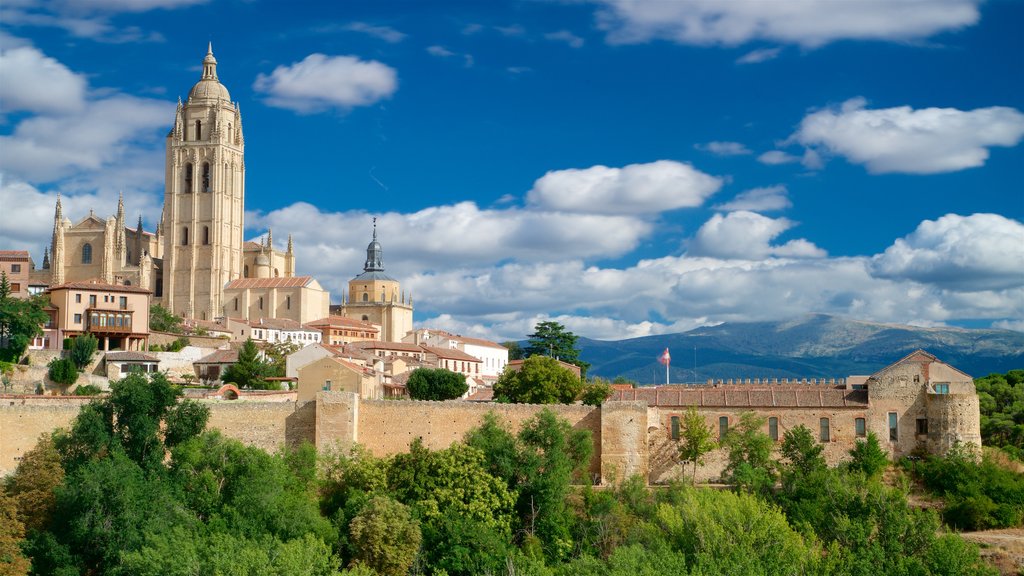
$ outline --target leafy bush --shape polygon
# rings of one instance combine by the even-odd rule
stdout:
[[[77,387],[74,392],[74,395],[79,396],[93,396],[101,394],[102,390],[99,386],[91,384],[85,384]]]
[[[98,346],[98,341],[96,337],[90,334],[84,334],[74,338],[69,356],[76,366],[80,369],[84,369],[91,361]]]
[[[51,381],[67,386],[74,384],[77,380],[79,371],[74,361],[69,358],[54,358],[48,365],[48,376]]]
[[[463,375],[445,369],[417,368],[410,374],[406,385],[411,398],[417,400],[428,400],[441,401],[459,398],[468,391],[468,386]]]

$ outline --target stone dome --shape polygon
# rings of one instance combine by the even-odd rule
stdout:
[[[217,61],[212,52],[212,43],[208,46],[208,51],[203,60],[203,70],[201,79],[192,88],[189,93],[189,100],[200,99],[222,99],[230,101],[230,95],[227,89],[219,82],[216,71]]]
[[[260,253],[255,259],[256,266],[270,266],[270,260],[268,256],[264,253]]]

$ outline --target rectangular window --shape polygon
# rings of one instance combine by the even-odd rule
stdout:
[[[722,440],[728,432],[729,422],[729,418],[726,416],[721,416],[719,419],[719,440]]]
[[[949,394],[949,382],[941,382],[939,383],[935,383],[935,394]]]
[[[10,292],[15,293],[20,292],[21,288],[20,283],[10,283]]]
[[[78,293],[80,294],[75,294],[75,302],[77,303],[81,303],[82,299],[81,300],[82,294]]]
[[[671,439],[676,440],[680,438],[680,416],[671,416],[670,422],[671,424]]]
[[[918,418],[916,421],[916,435],[928,435],[928,420],[925,418]]]
[[[897,413],[893,412],[888,413],[889,436],[889,440],[893,442],[898,441],[898,420]]]
[[[770,438],[774,441],[778,441],[779,437],[778,430],[778,417],[769,417],[768,422],[768,434]]]
[[[323,388],[324,391],[330,391],[331,389],[332,384],[331,380],[326,380],[324,385]]]
[[[89,306],[91,307],[95,307],[97,303],[97,296],[95,295],[90,295],[89,298]]]
[[[830,423],[828,418],[820,418],[820,442],[830,442]]]
[[[119,305],[120,309],[125,310],[127,309],[127,297],[123,296],[119,297]]]
[[[866,437],[866,422],[864,418],[855,418],[855,432],[857,437]]]
[[[82,322],[82,314],[74,314],[74,323],[77,324],[81,324]]]
[[[21,271],[21,265],[19,264],[12,264],[11,267],[11,272],[14,273],[20,273]]]

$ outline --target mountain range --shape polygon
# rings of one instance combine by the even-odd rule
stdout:
[[[657,360],[666,347],[671,351],[669,378],[672,383],[705,382],[710,378],[838,378],[853,375],[869,375],[918,349],[923,349],[955,367],[975,377],[1024,367],[1024,333],[997,329],[932,328],[876,323],[814,313],[786,321],[730,323],[683,332],[612,341],[579,338],[580,358],[592,364],[587,374],[611,379],[622,376],[642,384],[664,383],[666,370]]]

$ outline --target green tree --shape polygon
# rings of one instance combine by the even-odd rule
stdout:
[[[692,466],[692,481],[695,482],[697,467],[704,464],[704,456],[716,448],[716,443],[713,439],[713,429],[698,412],[695,407],[690,406],[683,418],[681,432],[682,441],[678,448],[680,457],[684,462],[690,462]]]
[[[523,355],[527,358],[537,355],[551,357],[580,367],[584,377],[590,364],[579,359],[580,351],[577,347],[578,336],[571,332],[566,330],[562,324],[552,321],[546,321],[536,324],[534,333],[528,336],[527,346],[523,350]]]
[[[865,440],[857,440],[854,447],[849,452],[852,458],[849,464],[850,469],[862,472],[869,477],[875,477],[881,474],[889,464],[888,455],[881,448],[876,435],[872,432],[869,432]]]
[[[17,298],[11,295],[10,284],[5,272],[0,272],[0,361],[17,362],[24,353],[33,338],[42,334],[42,326],[49,320],[44,308],[48,303],[45,296],[37,295],[27,299]]]
[[[27,531],[39,531],[48,527],[52,518],[55,505],[54,491],[64,480],[64,471],[60,463],[60,458],[52,439],[49,435],[43,435],[33,449],[24,454],[14,473],[6,479],[4,488],[9,496],[13,498],[17,506],[18,519],[24,526]]]
[[[799,476],[806,476],[825,467],[826,463],[823,456],[824,446],[815,440],[811,431],[805,426],[801,424],[785,432],[781,448],[781,454],[788,460],[787,471]]]
[[[739,424],[729,430],[722,442],[728,453],[728,463],[724,472],[725,478],[739,490],[762,495],[767,495],[775,483],[775,462],[772,456],[774,443],[769,436],[762,431],[766,419],[750,411],[741,413]]]
[[[420,548],[421,534],[419,526],[406,506],[385,496],[375,496],[368,503],[362,512],[353,519],[350,525],[351,536],[356,552],[353,563],[368,566],[382,576],[402,576],[407,574]]]
[[[238,361],[230,366],[222,373],[221,380],[226,383],[234,383],[242,388],[261,389],[268,389],[270,386],[265,379],[270,376],[272,369],[269,363],[263,360],[259,349],[253,339],[248,339],[239,351]]]
[[[525,358],[524,350],[518,341],[507,341],[500,344],[508,350],[508,360],[520,360]]]
[[[173,333],[177,334],[182,332],[181,325],[182,321],[181,317],[174,315],[171,311],[156,303],[150,305],[149,316],[149,324],[152,331]]]
[[[589,430],[576,430],[564,419],[560,418],[552,411],[545,409],[524,423],[519,434],[519,441],[522,447],[521,463],[523,479],[519,487],[517,510],[526,534],[541,544],[545,556],[552,560],[563,560],[573,548],[571,529],[573,520],[566,501],[573,474],[583,474],[586,470],[593,450],[593,446]]]
[[[0,490],[0,576],[21,576],[29,574],[30,562],[22,553],[21,546],[24,541],[25,529],[17,514],[17,506],[15,500]]]
[[[74,384],[77,380],[80,372],[71,358],[53,358],[48,365],[48,376],[51,381],[67,386]]]
[[[586,405],[595,406],[600,406],[611,396],[612,390],[610,383],[606,380],[598,377],[590,380],[584,385],[579,399]]]
[[[265,353],[269,367],[267,376],[276,377],[284,377],[286,373],[286,367],[287,357],[300,349],[299,345],[290,341],[282,341],[273,344],[266,349]]]
[[[562,403],[573,403],[582,391],[582,382],[572,371],[561,366],[555,359],[543,356],[531,356],[524,361],[519,370],[505,369],[499,377],[493,388],[495,400],[503,402],[541,404]]]
[[[98,342],[95,336],[88,334],[84,334],[74,338],[69,357],[78,369],[84,369],[91,361],[98,346]]]
[[[463,375],[444,369],[416,368],[409,376],[406,386],[412,399],[417,400],[434,400],[438,401],[459,398],[469,390]]]

